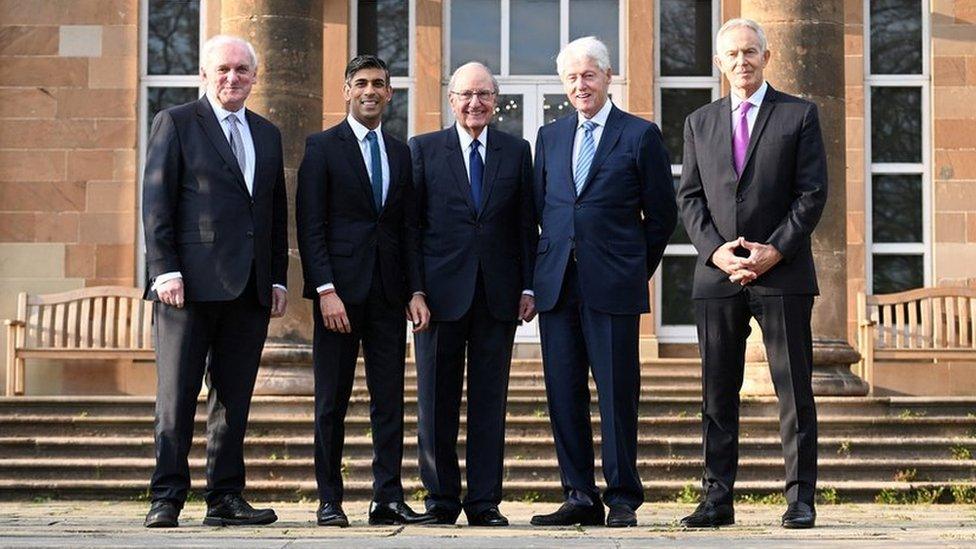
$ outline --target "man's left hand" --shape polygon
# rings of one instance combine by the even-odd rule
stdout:
[[[741,263],[746,271],[745,273],[734,273],[730,276],[730,280],[744,285],[754,280],[772,268],[783,259],[783,256],[773,245],[754,242],[742,239],[741,246],[749,251],[749,256],[743,259]]]
[[[535,317],[536,313],[534,297],[527,294],[522,294],[519,307],[519,318],[526,322],[530,322]]]
[[[285,315],[287,304],[287,291],[277,287],[273,287],[272,297],[271,318],[277,318],[282,317]]]

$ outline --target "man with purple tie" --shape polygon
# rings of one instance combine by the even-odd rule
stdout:
[[[813,528],[815,521],[814,498],[817,473],[817,420],[811,384],[812,361],[811,310],[818,290],[810,239],[827,199],[827,163],[815,104],[774,90],[762,77],[770,56],[762,27],[749,19],[733,19],[724,24],[717,34],[715,62],[729,80],[732,94],[692,113],[685,123],[683,171],[678,201],[685,227],[699,254],[695,272],[693,294],[703,372],[704,501],[681,523],[687,527],[710,527],[734,524],[733,489],[737,469],[739,400],[750,318],[754,317],[760,325],[780,410],[781,435],[786,468],[785,495],[789,505],[781,524],[788,528]]]

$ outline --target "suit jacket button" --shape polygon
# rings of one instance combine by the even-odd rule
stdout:
[[[576,210],[578,210],[582,209],[582,205],[580,204],[576,204],[575,207]]]
[[[247,230],[246,235],[249,238],[253,238],[254,234],[254,232],[252,231],[248,231]]]
[[[740,196],[737,196],[736,198],[736,202],[738,203],[742,203],[744,200],[744,198]]]

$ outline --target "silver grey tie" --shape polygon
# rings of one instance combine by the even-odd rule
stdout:
[[[230,146],[237,160],[242,173],[246,173],[246,156],[243,141],[239,127],[239,121],[236,115],[232,114],[227,117],[230,127]]]

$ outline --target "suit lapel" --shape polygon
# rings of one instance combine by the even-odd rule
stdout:
[[[386,210],[386,206],[392,202],[395,192],[399,192],[400,184],[398,175],[401,164],[401,160],[396,151],[396,148],[390,147],[391,140],[393,139],[387,132],[383,131],[384,144],[388,161],[389,177],[389,186],[387,192],[387,198],[383,205],[383,209],[381,212]]]
[[[595,176],[602,164],[606,159],[618,140],[621,134],[621,125],[618,121],[620,113],[614,105],[609,114],[592,162],[584,185],[581,194],[587,193]]]
[[[476,216],[477,212],[471,196],[470,184],[468,176],[466,172],[458,135],[455,126],[451,126],[444,131],[445,146],[449,149],[448,154],[448,162],[454,175],[455,182],[460,193],[471,211],[472,215]]]
[[[356,173],[360,188],[371,209],[375,212],[375,203],[371,186],[361,147],[348,121],[343,121],[340,136],[343,142],[344,152],[343,156],[345,156],[351,169]]]
[[[735,171],[733,156],[733,149],[731,123],[731,101],[730,96],[726,96],[722,100],[718,107],[719,111],[719,115],[713,119],[717,123],[717,127],[713,129],[713,134],[718,142],[712,149],[718,157],[720,165],[723,169],[728,171],[729,176],[731,180],[736,180],[738,177]]]
[[[486,161],[485,178],[481,208],[482,213],[486,210],[498,171],[501,159],[501,146],[498,139],[496,130],[493,128],[488,134]]]
[[[568,183],[570,196],[576,196],[576,192],[573,166],[575,137],[578,120],[578,116],[575,111],[573,113],[564,117],[555,123],[563,123],[565,127],[555,134],[566,141],[560,144],[557,143],[555,148],[559,151],[560,147],[564,152],[566,163],[565,168],[568,175],[565,179]]]
[[[230,147],[229,143],[206,96],[204,96],[197,102],[197,116],[206,136],[235,176],[241,190],[247,193],[244,177],[239,164]]]
[[[255,163],[251,194],[253,196],[257,196],[259,182],[263,179],[260,174],[263,167],[261,152],[270,149],[270,144],[266,138],[263,125],[250,110],[246,110],[245,112],[254,148]]]
[[[755,122],[753,129],[750,135],[750,139],[743,165],[742,174],[744,174],[748,166],[754,151],[770,116],[775,107],[777,92],[770,86],[768,86]],[[739,179],[741,182],[741,173]]]

